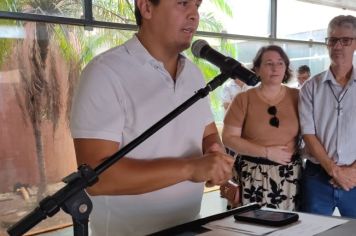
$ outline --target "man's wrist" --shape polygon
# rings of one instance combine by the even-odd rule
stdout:
[[[339,168],[332,160],[328,160],[323,166],[325,166],[325,169],[329,176],[333,177],[333,178],[337,176],[338,168]]]
[[[182,166],[181,168],[184,180],[192,180],[192,177],[195,171],[195,166],[193,158],[189,158],[187,159],[182,159],[181,162]]]

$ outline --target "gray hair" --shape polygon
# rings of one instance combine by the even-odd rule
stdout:
[[[348,28],[352,27],[352,29],[356,35],[356,17],[351,15],[340,15],[335,17],[329,22],[328,29],[328,36],[331,32],[331,31],[337,27],[343,27]]]

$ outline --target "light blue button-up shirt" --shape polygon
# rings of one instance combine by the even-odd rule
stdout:
[[[338,165],[351,165],[356,159],[356,73],[354,68],[351,77],[348,83],[343,87],[337,83],[330,69],[315,76],[304,83],[300,91],[299,106],[299,111],[301,130],[302,134],[315,134],[324,147],[329,157],[333,159]],[[310,153],[306,148],[304,156],[315,163],[320,163]]]

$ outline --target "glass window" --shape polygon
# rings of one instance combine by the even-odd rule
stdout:
[[[82,16],[83,12],[82,0],[57,0],[45,1],[43,0],[39,1],[33,0],[27,1],[9,0],[1,1],[0,6],[0,11],[18,12],[34,14],[55,16],[66,17],[79,18]]]
[[[310,45],[294,43],[277,43],[284,49],[288,56],[290,60],[291,66],[290,66],[293,71],[293,75],[294,75],[289,83],[290,87],[297,87],[298,83],[296,77],[296,71],[300,65],[308,65],[311,71],[311,76],[312,76],[325,70],[329,67],[330,63],[328,52],[326,46],[322,45]]]
[[[227,56],[231,57],[238,61],[250,69],[252,65],[252,61],[257,51],[261,46],[266,45],[266,42],[262,41],[240,40],[236,39],[236,40],[220,38],[221,39],[213,38],[201,38],[208,42],[210,46]],[[221,125],[224,115],[224,110],[222,102],[222,86],[220,86],[210,94],[210,98],[212,109],[214,116],[216,122]],[[204,59],[191,58],[198,66],[202,71],[205,77],[207,82],[212,79],[220,73],[220,69],[215,66]],[[188,49],[187,52],[188,56],[192,56]]]
[[[77,169],[73,144],[68,125],[69,110],[74,90],[81,70],[95,55],[128,39],[134,32],[128,31],[101,29],[96,28],[91,31],[84,31],[82,27],[31,22],[13,22],[0,20],[0,25],[4,27],[10,32],[21,32],[21,34],[13,33],[0,38],[0,123],[0,180],[0,235],[7,235],[6,229],[37,206],[40,199],[53,193],[63,185],[61,179]],[[30,232],[40,231],[59,226],[70,224],[72,219],[66,214],[61,212],[55,216],[46,219]]]
[[[311,40],[316,41],[323,42],[326,36],[326,32],[327,26],[330,20],[334,17],[338,15],[352,15],[356,16],[356,12],[354,11],[345,10],[333,7],[326,6],[303,2],[296,0],[285,0],[277,2],[277,38],[304,40],[306,41]]]
[[[266,37],[270,35],[270,0],[251,0],[247,1],[243,0],[235,0],[215,1],[209,0],[211,1],[204,1],[201,7],[200,13],[202,18],[211,19],[215,19],[215,21],[220,22],[221,25],[213,28],[211,23],[210,28],[206,25],[200,24],[199,30],[204,31],[209,31],[223,33],[257,36]]]
[[[93,6],[93,16],[95,20],[99,21],[103,21],[119,23],[126,24],[132,24],[136,25],[134,13],[134,5],[133,0],[125,1],[100,0],[93,0],[92,4]]]
[[[40,199],[54,192],[63,186],[61,179],[76,170],[76,164],[73,145],[68,126],[69,109],[79,75],[83,67],[96,55],[114,46],[121,44],[133,35],[134,31],[115,29],[92,28],[89,32],[82,27],[0,19],[0,168],[0,235],[6,235],[6,229],[37,206]],[[266,37],[265,40],[236,36],[236,39],[217,38],[199,37],[206,40],[213,48],[251,68],[253,58],[260,47],[270,43],[270,0],[206,0],[200,10],[201,16],[200,31]],[[289,39],[324,41],[327,24],[331,18],[338,14],[347,14],[356,15],[355,11],[349,11],[292,0],[278,1],[278,37]],[[83,9],[82,0],[28,1],[29,5],[19,5],[25,1],[9,0],[0,2],[0,10],[7,11],[81,18]],[[278,42],[285,50],[291,61],[291,69],[295,70],[304,63],[309,66],[313,75],[327,69],[330,62],[325,44]],[[135,24],[133,9],[133,0],[123,1],[93,0],[93,15],[95,20],[127,24]],[[195,62],[203,72],[207,82],[219,74],[221,70],[205,60],[194,58],[189,48],[184,53]],[[221,99],[222,85],[209,95],[216,122],[221,125],[224,115]],[[32,232],[72,223],[68,214],[61,212],[54,217],[47,219],[37,226]],[[289,86],[296,86],[295,78]],[[353,62],[356,63],[356,54]]]
[[[290,68],[295,72],[299,66],[305,64],[311,68],[311,74],[313,75],[327,69],[330,63],[326,47],[323,45],[316,45],[301,43],[286,43],[280,42],[275,43],[283,48],[289,57],[291,64]],[[260,47],[270,44],[268,41],[245,40],[245,39],[238,40],[209,38],[204,38],[210,45],[218,51],[237,60],[248,68],[252,69],[252,61]],[[211,104],[215,119],[218,124],[222,123],[224,115],[223,105],[221,100],[222,92],[222,86],[219,86],[210,96]],[[198,60],[195,58],[194,60],[203,72],[207,81],[209,81],[221,72],[216,66],[215,66],[203,59]],[[295,74],[289,83],[289,86],[294,87],[298,86]],[[190,55],[188,50],[187,54]]]
[[[270,0],[252,0],[248,1],[240,0],[205,0],[201,6],[199,12],[200,12],[201,20],[198,30],[202,31],[235,34],[242,34],[254,36],[269,36],[270,20],[270,14],[268,9],[270,9]],[[93,15],[95,20],[131,24],[136,24],[135,22],[133,0],[125,1],[93,0]],[[256,9],[256,5],[260,6]]]

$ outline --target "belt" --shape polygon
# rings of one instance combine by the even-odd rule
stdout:
[[[265,158],[266,157],[255,157],[244,155],[240,155],[241,160],[244,160],[258,164],[271,165],[276,165],[274,166],[280,165],[280,164]],[[292,157],[291,161],[294,162],[301,156],[298,154],[294,154]]]
[[[322,168],[320,164],[316,164],[309,160],[306,160],[306,164],[312,166],[316,168]]]
[[[326,171],[320,164],[316,164],[310,161],[311,160],[306,160],[306,169],[307,167],[312,169],[310,170],[314,172],[316,171],[320,171],[321,174],[326,176],[330,179],[331,177]]]
[[[274,162],[263,157],[251,157],[253,156],[240,155],[241,160],[252,162],[257,164],[272,165],[279,165],[278,163]]]

